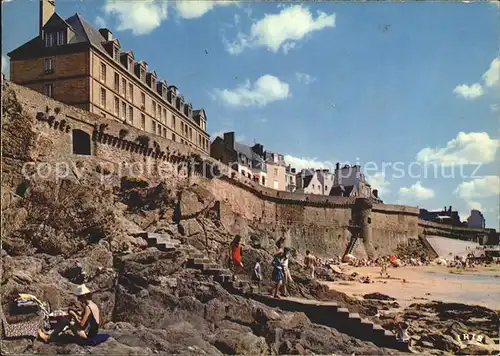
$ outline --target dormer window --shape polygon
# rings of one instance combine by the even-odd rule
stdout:
[[[156,88],[156,81],[153,77],[151,80],[151,86],[153,90]]]
[[[145,81],[146,76],[146,72],[144,68],[140,68],[140,80]]]
[[[46,33],[45,36],[45,45],[46,47],[50,47],[54,46],[54,33]]]
[[[119,50],[117,46],[114,46],[113,49],[113,58],[117,61],[119,62],[120,60],[120,54]]]
[[[131,58],[129,58],[128,61],[128,69],[129,71],[133,71],[134,65],[134,60]]]
[[[65,31],[58,31],[56,35],[57,39],[57,46],[60,46],[65,44]]]

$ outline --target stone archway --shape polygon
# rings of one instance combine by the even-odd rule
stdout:
[[[89,134],[81,130],[77,129],[73,129],[72,134],[72,144],[73,154],[84,155],[91,155],[91,139]]]

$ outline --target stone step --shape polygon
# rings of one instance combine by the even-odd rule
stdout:
[[[347,308],[339,307],[341,308],[337,308],[336,316],[344,317],[348,318],[350,313],[348,309]]]
[[[156,247],[157,249],[163,252],[168,252],[177,250],[176,249],[176,247],[174,245],[165,243],[159,243],[161,244],[157,244]]]
[[[203,273],[213,275],[219,275],[224,273],[224,270],[221,268],[212,268],[208,269],[203,269]]]
[[[222,269],[221,266],[215,263],[205,263],[202,265],[202,269],[203,271],[215,269]]]
[[[205,258],[205,254],[201,253],[191,253],[189,256],[190,259],[203,259]]]
[[[213,261],[207,258],[188,258],[188,262],[194,265],[198,265],[202,266],[203,265],[212,263]]]
[[[214,280],[222,284],[230,283],[232,280],[232,275],[223,274],[219,274],[215,276],[214,275]]]

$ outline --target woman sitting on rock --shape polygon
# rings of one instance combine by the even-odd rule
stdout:
[[[69,326],[73,334],[79,338],[86,339],[94,337],[98,334],[100,319],[99,308],[91,299],[92,295],[91,291],[83,284],[78,286],[75,294],[82,305],[83,309],[81,313],[79,314],[73,310],[69,310],[69,316],[60,320],[55,326],[50,335],[48,335],[41,330],[39,330],[39,336],[43,341],[47,343],[51,341],[56,337],[68,326]]]

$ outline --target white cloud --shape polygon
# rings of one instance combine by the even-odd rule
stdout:
[[[97,27],[100,28],[107,28],[106,22],[105,21],[102,17],[98,16],[97,16],[94,22]]]
[[[500,195],[500,177],[496,176],[486,176],[474,179],[470,181],[463,182],[459,184],[454,193],[460,197],[468,201],[472,199],[485,198],[492,197]]]
[[[377,189],[379,193],[379,195],[386,194],[390,192],[390,182],[386,181],[385,178],[385,174],[382,172],[378,172],[372,175],[366,175],[366,179],[369,183],[371,185],[372,189]]]
[[[491,63],[489,68],[483,75],[483,79],[487,87],[500,86],[500,56],[499,58],[495,58]]]
[[[459,85],[452,91],[458,95],[458,96],[462,96],[463,98],[471,100],[481,96],[485,93],[482,87],[479,83],[474,83],[476,84],[470,85],[470,86],[465,84]]]
[[[301,40],[309,34],[329,27],[335,27],[335,14],[327,14],[321,11],[317,13],[317,17],[315,19],[308,8],[302,5],[291,5],[293,6],[283,7],[279,14],[267,14],[252,25],[249,34],[238,33],[237,38],[234,42],[230,43],[226,41],[226,50],[231,54],[238,54],[247,48],[264,47],[271,51],[276,53],[281,49],[286,53],[295,46],[297,41]]]
[[[326,169],[335,170],[335,164],[330,161],[320,161],[315,158],[303,158],[297,157],[290,155],[284,155],[285,162],[293,168],[295,168],[299,171],[302,169],[307,169],[311,168],[318,169]]]
[[[201,1],[195,0],[182,0],[180,1],[176,1],[175,6],[177,12],[180,17],[184,19],[192,19],[201,17],[205,14],[211,10],[216,6],[223,6],[232,5],[235,3],[232,1],[215,1],[205,0]]]
[[[231,90],[225,89],[215,89],[214,94],[215,98],[218,98],[228,105],[245,107],[252,106],[257,106],[262,107],[272,102],[285,99],[291,94],[287,83],[281,82],[278,78],[271,75],[262,76],[252,85],[249,80],[235,89]]]
[[[499,112],[500,110],[500,105],[498,104],[491,104],[490,107],[491,111],[494,112]]]
[[[421,185],[420,181],[418,181],[409,187],[401,187],[399,190],[399,197],[416,200],[426,200],[434,197],[436,195],[432,189],[424,187]]]
[[[187,0],[179,0],[175,2],[170,2],[163,0],[133,0],[129,1],[117,0],[106,0],[103,10],[106,15],[113,15],[117,17],[118,21],[118,31],[131,30],[134,35],[144,35],[150,33],[162,24],[160,23],[167,19],[168,11],[169,6],[174,7],[178,16],[183,19],[193,19],[201,17],[213,9],[217,6],[225,6],[235,4],[235,1]],[[104,19],[98,16],[95,23],[100,27],[104,23]]]
[[[304,84],[304,85],[308,85],[316,81],[316,78],[308,74],[304,73],[296,72],[295,75],[298,82]]]
[[[497,57],[491,62],[488,70],[482,75],[482,79],[484,82],[484,87],[479,83],[476,83],[470,86],[465,84],[458,85],[453,91],[458,95],[463,97],[463,98],[471,100],[476,98],[482,96],[485,92],[484,88],[485,86],[487,88],[500,87],[500,57]]]
[[[500,140],[490,138],[487,132],[469,132],[471,133],[460,132],[455,139],[448,142],[445,147],[439,148],[433,148],[427,147],[418,152],[416,157],[417,161],[429,163],[431,162],[440,164],[446,166],[457,164],[485,164],[493,162],[495,159]]]
[[[104,12],[108,15],[115,15],[119,21],[117,29],[120,31],[126,30],[130,30],[136,35],[143,35],[151,32],[160,26],[161,22],[167,18],[167,2],[160,0],[138,0],[134,1],[108,0],[103,7]]]

